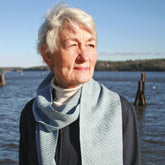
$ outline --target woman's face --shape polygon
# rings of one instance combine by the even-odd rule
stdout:
[[[67,28],[63,28],[62,32],[60,34],[60,40],[58,44],[57,43],[58,50],[55,51],[51,56],[52,66],[53,72],[54,72],[57,85],[63,88],[73,88],[82,84],[88,81],[92,78],[94,72],[94,68],[96,63],[97,58],[96,43],[96,36],[88,31],[88,30],[81,26],[77,26],[76,28],[67,26]]]

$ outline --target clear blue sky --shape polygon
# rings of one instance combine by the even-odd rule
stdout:
[[[110,60],[114,61],[125,60],[146,59],[161,58],[165,58],[165,0],[64,0],[69,6],[83,9],[93,17],[96,23],[98,35],[98,60]],[[38,29],[42,22],[43,22],[46,11],[54,6],[60,0],[0,0],[0,67],[5,66],[17,66],[26,67],[43,65],[41,57],[36,51],[36,44]]]

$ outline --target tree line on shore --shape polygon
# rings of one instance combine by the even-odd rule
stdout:
[[[119,61],[115,62],[109,61],[98,61],[96,65],[96,67],[95,69],[99,71],[99,70],[102,71],[165,71],[165,59],[153,59],[151,60],[139,60],[131,61],[133,60],[127,61]]]
[[[125,61],[97,61],[95,69],[97,71],[165,71],[165,59],[153,59],[149,60],[139,60],[131,61],[133,60]],[[43,65],[45,66],[39,66],[27,68],[15,67],[0,67],[0,71],[44,71],[48,70],[47,66]]]

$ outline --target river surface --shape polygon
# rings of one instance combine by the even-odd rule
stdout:
[[[48,73],[49,72],[34,71],[29,72],[9,72],[5,73],[6,83],[5,87],[0,87],[0,165],[14,165],[18,163],[19,121],[20,114],[24,106],[31,98],[35,97],[37,87],[39,84]],[[142,161],[144,165],[165,165],[165,72],[144,72],[146,80],[145,83],[145,89],[146,107],[135,107],[139,130],[140,136],[141,149],[142,157]],[[95,72],[94,77],[97,80],[102,83],[110,89],[118,93],[126,98],[129,102],[134,103],[138,86],[138,82],[141,78],[141,72]]]

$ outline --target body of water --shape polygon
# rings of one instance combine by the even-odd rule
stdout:
[[[33,71],[31,72],[9,72],[5,73],[6,82],[5,86],[0,88],[0,165],[13,165],[18,164],[19,132],[19,122],[20,114],[25,104],[36,95],[36,90],[39,84],[48,73],[48,72]],[[145,88],[145,95],[147,106],[145,107],[135,107],[137,116],[138,123],[141,142],[142,161],[144,165],[164,165],[165,163],[165,100],[165,72],[145,72],[146,77]],[[114,91],[125,97],[129,102],[134,103],[138,86],[138,82],[141,78],[141,72],[95,72],[94,77],[98,81],[106,86],[113,91]]]

